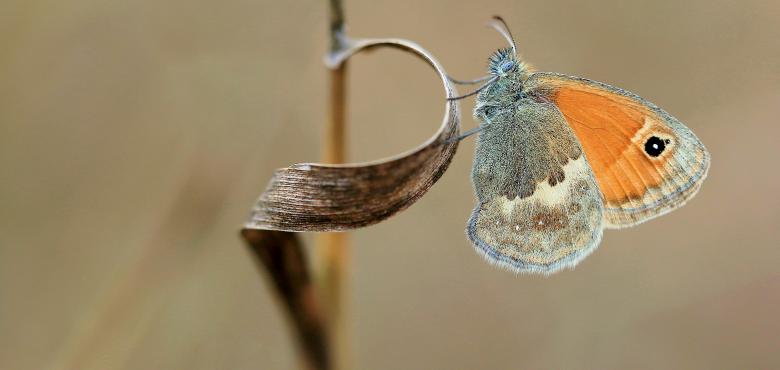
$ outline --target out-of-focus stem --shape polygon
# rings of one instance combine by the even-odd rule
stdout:
[[[348,296],[348,275],[350,259],[350,253],[346,233],[324,233],[319,236],[317,251],[318,270],[317,281],[324,310],[332,368],[341,370],[349,368],[350,355],[348,318],[346,304]],[[325,129],[322,159],[324,163],[343,163],[346,159],[345,139],[346,123],[346,83],[347,63],[345,62],[330,71],[329,111],[327,125]],[[344,18],[341,0],[330,0],[330,23],[331,53],[342,49],[344,37]]]

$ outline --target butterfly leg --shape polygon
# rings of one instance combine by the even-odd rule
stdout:
[[[449,139],[444,143],[448,143],[460,141],[470,136],[480,132],[486,128],[487,127],[483,125],[483,126],[478,127],[467,131],[457,137]]]

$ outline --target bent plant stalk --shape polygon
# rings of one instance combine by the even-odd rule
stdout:
[[[331,110],[323,159],[331,164],[302,163],[276,170],[265,191],[260,195],[242,231],[242,235],[262,270],[266,271],[273,289],[285,310],[301,353],[302,367],[308,369],[342,369],[348,366],[346,324],[344,312],[346,266],[349,258],[344,235],[330,232],[351,230],[377,223],[408,207],[424,195],[446,170],[458,146],[460,112],[458,102],[447,100],[458,95],[442,66],[431,54],[413,42],[400,39],[366,39],[348,40],[343,33],[343,18],[338,0],[332,0],[331,34],[334,46],[326,61],[331,70]],[[344,161],[345,101],[346,60],[358,52],[382,47],[392,47],[415,55],[432,67],[441,80],[445,91],[445,111],[443,121],[437,132],[417,148],[384,160],[355,164],[332,164]],[[296,232],[329,232],[321,236],[318,248],[322,268],[316,285],[312,281],[302,244]]]
[[[317,284],[323,304],[328,341],[330,345],[331,359],[334,369],[350,369],[350,341],[347,313],[349,269],[351,257],[346,233],[330,232],[319,235],[317,251],[318,255]],[[346,92],[347,61],[330,70],[329,117],[325,131],[322,162],[332,164],[340,164],[346,161]],[[333,53],[343,49],[344,23],[343,7],[340,0],[330,0],[330,31],[331,45],[330,52]]]

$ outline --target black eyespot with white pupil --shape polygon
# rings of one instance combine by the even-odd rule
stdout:
[[[644,147],[645,151],[649,156],[653,157],[657,157],[661,155],[664,151],[666,149],[666,145],[670,143],[669,139],[664,140],[656,136],[651,136],[646,142]]]

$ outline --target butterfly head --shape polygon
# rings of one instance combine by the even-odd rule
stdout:
[[[500,16],[494,16],[489,25],[501,34],[509,43],[510,47],[499,49],[490,57],[489,64],[489,73],[499,78],[514,77],[521,77],[527,75],[527,66],[517,56],[516,44],[512,35],[505,21]]]
[[[513,48],[504,48],[497,51],[490,57],[488,70],[490,74],[501,78],[515,76],[524,74],[526,71],[526,65],[515,56]]]
[[[447,99],[451,100],[457,100],[477,94],[477,105],[481,106],[485,101],[500,102],[515,102],[524,96],[522,92],[524,81],[528,78],[530,67],[519,59],[517,55],[515,42],[504,20],[498,16],[494,16],[489,25],[501,34],[509,42],[509,47],[497,50],[489,59],[488,68],[490,76],[476,81],[488,81],[471,93],[461,96]]]

